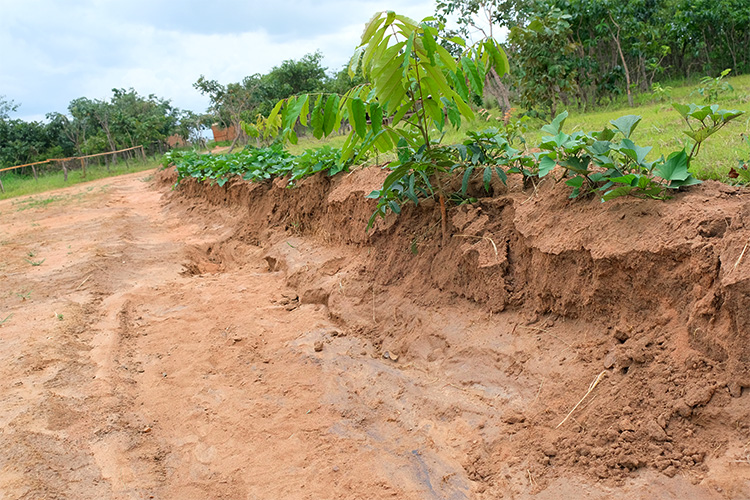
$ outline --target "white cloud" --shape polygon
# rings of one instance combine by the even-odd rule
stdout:
[[[19,1],[0,0],[0,46],[5,48],[0,67],[0,94],[21,104],[17,117],[28,119],[53,111],[64,112],[72,99],[79,97],[109,98],[112,88],[133,88],[142,95],[155,94],[181,108],[203,111],[209,102],[191,86],[201,74],[224,83],[238,81],[250,74],[266,72],[286,59],[297,59],[318,49],[324,54],[324,65],[334,72],[347,62],[358,42],[365,23],[375,12],[390,8],[418,20],[433,13],[435,3],[424,0],[401,0],[389,3],[377,0],[346,2],[341,0],[268,2],[224,0],[208,3],[201,0],[185,0],[179,3],[151,0],[114,1],[110,0],[83,0],[67,2],[32,0]]]

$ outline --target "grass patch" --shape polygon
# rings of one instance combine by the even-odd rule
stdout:
[[[153,159],[149,158],[145,162],[141,160],[129,160],[129,166],[123,161],[119,161],[117,165],[111,166],[109,172],[105,165],[89,165],[86,170],[86,177],[84,178],[81,170],[73,170],[68,172],[68,179],[66,183],[62,171],[48,173],[39,176],[38,181],[32,176],[21,176],[12,171],[0,173],[0,178],[5,189],[5,193],[0,193],[0,200],[12,198],[20,196],[36,194],[52,190],[109,177],[118,176],[156,168],[160,166],[161,158]],[[32,206],[43,206],[58,200],[60,197],[53,196],[48,198],[28,200],[26,208],[32,208]]]

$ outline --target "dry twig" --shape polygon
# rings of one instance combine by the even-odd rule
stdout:
[[[594,390],[604,377],[607,373],[607,370],[602,371],[590,385],[588,390],[586,393],[579,401],[562,421],[555,427],[558,428],[564,424],[570,417],[574,412],[583,402],[590,393]]]

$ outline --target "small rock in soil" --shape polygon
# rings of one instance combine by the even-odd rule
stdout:
[[[314,343],[314,351],[316,352],[320,352],[323,350],[324,342],[319,340]]]
[[[385,351],[383,354],[383,358],[388,359],[395,362],[399,360],[399,355],[395,353],[393,353],[389,351]]]

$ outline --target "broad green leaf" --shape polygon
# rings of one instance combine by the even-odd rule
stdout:
[[[566,181],[566,185],[570,186],[574,188],[569,197],[569,198],[573,199],[578,197],[584,182],[584,177],[580,176],[576,176]]]
[[[495,170],[497,175],[503,184],[507,185],[507,176],[505,172],[500,168],[495,166]]]
[[[412,104],[409,102],[407,102],[397,110],[394,114],[392,118],[391,126],[394,127],[398,124],[407,112],[412,109]]]
[[[635,174],[628,174],[628,175],[617,177],[610,177],[609,180],[614,183],[625,184],[629,186],[637,186],[638,182],[641,177]]]
[[[563,126],[568,115],[568,111],[564,111],[557,115],[550,124],[548,124],[542,127],[541,130],[550,134],[554,136],[561,132]]]
[[[643,164],[647,155],[652,149],[652,147],[642,147],[635,144],[629,139],[624,139],[621,143],[621,150],[631,158],[635,160],[639,165]]]
[[[673,180],[669,185],[670,188],[674,188],[685,187],[700,184],[703,182],[689,174],[687,178],[683,180]]]
[[[287,101],[282,99],[276,104],[270,113],[267,119],[269,123],[273,123],[276,118],[278,115],[283,105]],[[266,134],[263,134],[266,138],[269,131],[267,130],[266,130]]]
[[[396,13],[393,11],[387,11],[386,15],[387,15],[386,21],[385,24],[386,28],[392,24],[396,18]]]
[[[424,110],[425,109],[428,115],[433,121],[435,125],[438,130],[442,130],[444,126],[444,122],[445,118],[442,108],[438,104],[433,98],[428,98],[423,101]]]
[[[625,137],[629,138],[642,119],[642,116],[632,115],[625,115],[609,122]]]
[[[364,47],[358,47],[353,54],[349,61],[347,68],[347,73],[350,78],[354,78],[357,70],[363,62],[364,58]],[[368,46],[368,48],[372,46],[373,48],[377,46],[373,44]]]
[[[334,95],[329,96],[326,102],[323,120],[323,132],[326,137],[331,134],[334,128],[340,100],[339,96],[334,94]]]
[[[386,49],[381,56],[373,60],[371,67],[367,68],[368,74],[372,82],[375,83],[389,80],[393,72],[400,71],[403,61],[403,54],[399,54],[406,42],[401,41]]]
[[[287,137],[290,143],[294,145],[298,144],[298,138],[296,133],[293,128],[289,128],[287,132]]]
[[[437,44],[434,37],[432,33],[432,29],[427,25],[423,24],[422,26],[424,30],[422,40],[426,53],[430,61],[431,66],[435,64],[435,58],[434,56],[437,49]]]
[[[461,127],[461,115],[457,107],[455,102],[445,97],[441,97],[441,100],[443,103],[447,112],[448,118],[452,126],[457,129]]]
[[[677,103],[673,103],[672,105],[674,109],[678,111],[683,118],[687,118],[689,111],[690,113],[690,108],[689,106]]]
[[[484,170],[483,177],[483,183],[485,191],[489,191],[490,184],[492,175],[492,168],[491,166],[487,166]]]
[[[545,29],[544,25],[540,19],[538,18],[534,18],[528,25],[526,29],[529,30],[539,33],[541,33]]]
[[[611,200],[612,199],[624,196],[626,196],[639,189],[640,188],[628,185],[626,186],[621,186],[607,192],[601,198],[602,202]]]
[[[473,166],[468,166],[465,171],[462,179],[461,190],[461,194],[465,195],[467,191],[470,178],[473,172],[475,167]]]
[[[436,49],[437,53],[446,69],[451,72],[455,72],[457,69],[457,65],[455,60],[451,54],[441,45],[437,43]]]
[[[483,81],[482,81],[476,66],[474,62],[468,57],[461,57],[461,65],[465,73],[468,77],[472,89],[476,94],[482,95],[483,85]]]
[[[394,146],[390,136],[389,131],[385,129],[381,129],[381,132],[377,134],[374,143],[375,146],[380,153],[383,153],[392,150]]]
[[[654,169],[654,174],[668,181],[683,181],[689,178],[687,154],[684,149],[683,150],[670,154],[665,163],[659,166]]]
[[[449,74],[453,83],[456,93],[460,96],[463,101],[469,101],[469,90],[466,84],[466,78],[461,69],[457,68],[456,72],[450,72]]]
[[[458,109],[462,116],[469,120],[473,120],[475,115],[471,109],[465,101],[458,96],[454,96],[454,100]]]
[[[540,156],[539,169],[539,178],[543,177],[550,173],[556,166],[556,160],[548,155]]]
[[[433,95],[436,99],[440,96],[451,98],[455,93],[448,85],[445,76],[440,69],[433,65],[427,64],[422,65],[422,66],[432,79],[436,85],[437,95]]]
[[[371,126],[374,133],[378,135],[381,130],[382,126],[382,109],[379,103],[375,101],[370,103],[369,107]]]
[[[381,104],[387,107],[389,113],[400,105],[402,100],[406,94],[406,90],[400,71],[394,71],[387,82],[376,83],[376,88],[379,86],[377,93],[377,97]]]
[[[354,149],[359,141],[359,137],[353,129],[349,134],[341,149],[341,155],[340,162],[342,163],[350,159],[353,155]]]
[[[312,129],[313,135],[316,139],[320,139],[323,135],[323,114],[324,110],[323,101],[323,95],[319,94],[317,98],[314,106],[312,111],[310,123]]]
[[[588,157],[581,158],[576,156],[570,156],[565,159],[559,162],[561,166],[569,169],[579,174],[584,174],[588,173],[588,167],[590,161]]]
[[[303,127],[307,127],[308,121],[310,95],[304,95],[304,103],[300,112],[299,119],[300,123]]]
[[[372,36],[384,21],[387,21],[382,16],[383,12],[379,12],[374,15],[366,25],[362,35],[360,45],[363,45],[369,42],[369,41]],[[391,16],[392,12],[387,12],[387,19],[392,22],[392,18]],[[395,18],[395,12],[394,15]]]
[[[709,106],[698,107],[691,104],[691,110],[687,115],[698,120],[702,120],[708,116],[713,114],[715,110],[718,110],[718,105],[715,105],[715,107],[709,105]]]
[[[492,39],[487,39],[484,43],[484,47],[490,55],[496,72],[501,77],[509,72],[509,65],[507,57],[504,50],[496,44],[496,42]]]
[[[616,135],[610,128],[605,127],[602,131],[592,133],[592,135],[597,141],[608,142]]]
[[[379,54],[387,49],[387,40],[383,44],[383,38],[388,27],[384,26],[382,28],[378,29],[370,40],[365,48],[359,48],[361,56],[355,60],[354,56],[350,61],[349,72],[350,77],[353,77],[356,73],[358,66],[352,64],[356,63],[358,64],[361,62],[363,72],[370,64],[375,54]]]
[[[571,137],[563,132],[559,132],[553,139],[554,143],[559,147],[563,147],[566,146],[570,138]]]
[[[404,56],[402,66],[402,75],[405,80],[408,76],[408,73],[412,58],[412,48],[413,48],[415,32],[412,32],[407,41],[404,51]]]
[[[350,115],[350,120],[352,120],[355,131],[363,139],[367,133],[366,120],[366,114],[364,102],[359,98],[350,99],[351,104]]]
[[[286,129],[292,128],[300,116],[303,109],[309,99],[309,95],[302,95],[297,97],[291,97],[288,102],[288,106],[284,109],[283,118],[283,128]]]
[[[692,139],[697,142],[701,142],[706,140],[710,136],[717,131],[718,131],[718,127],[710,127],[708,128],[700,128],[694,131],[683,131],[683,133]]]

